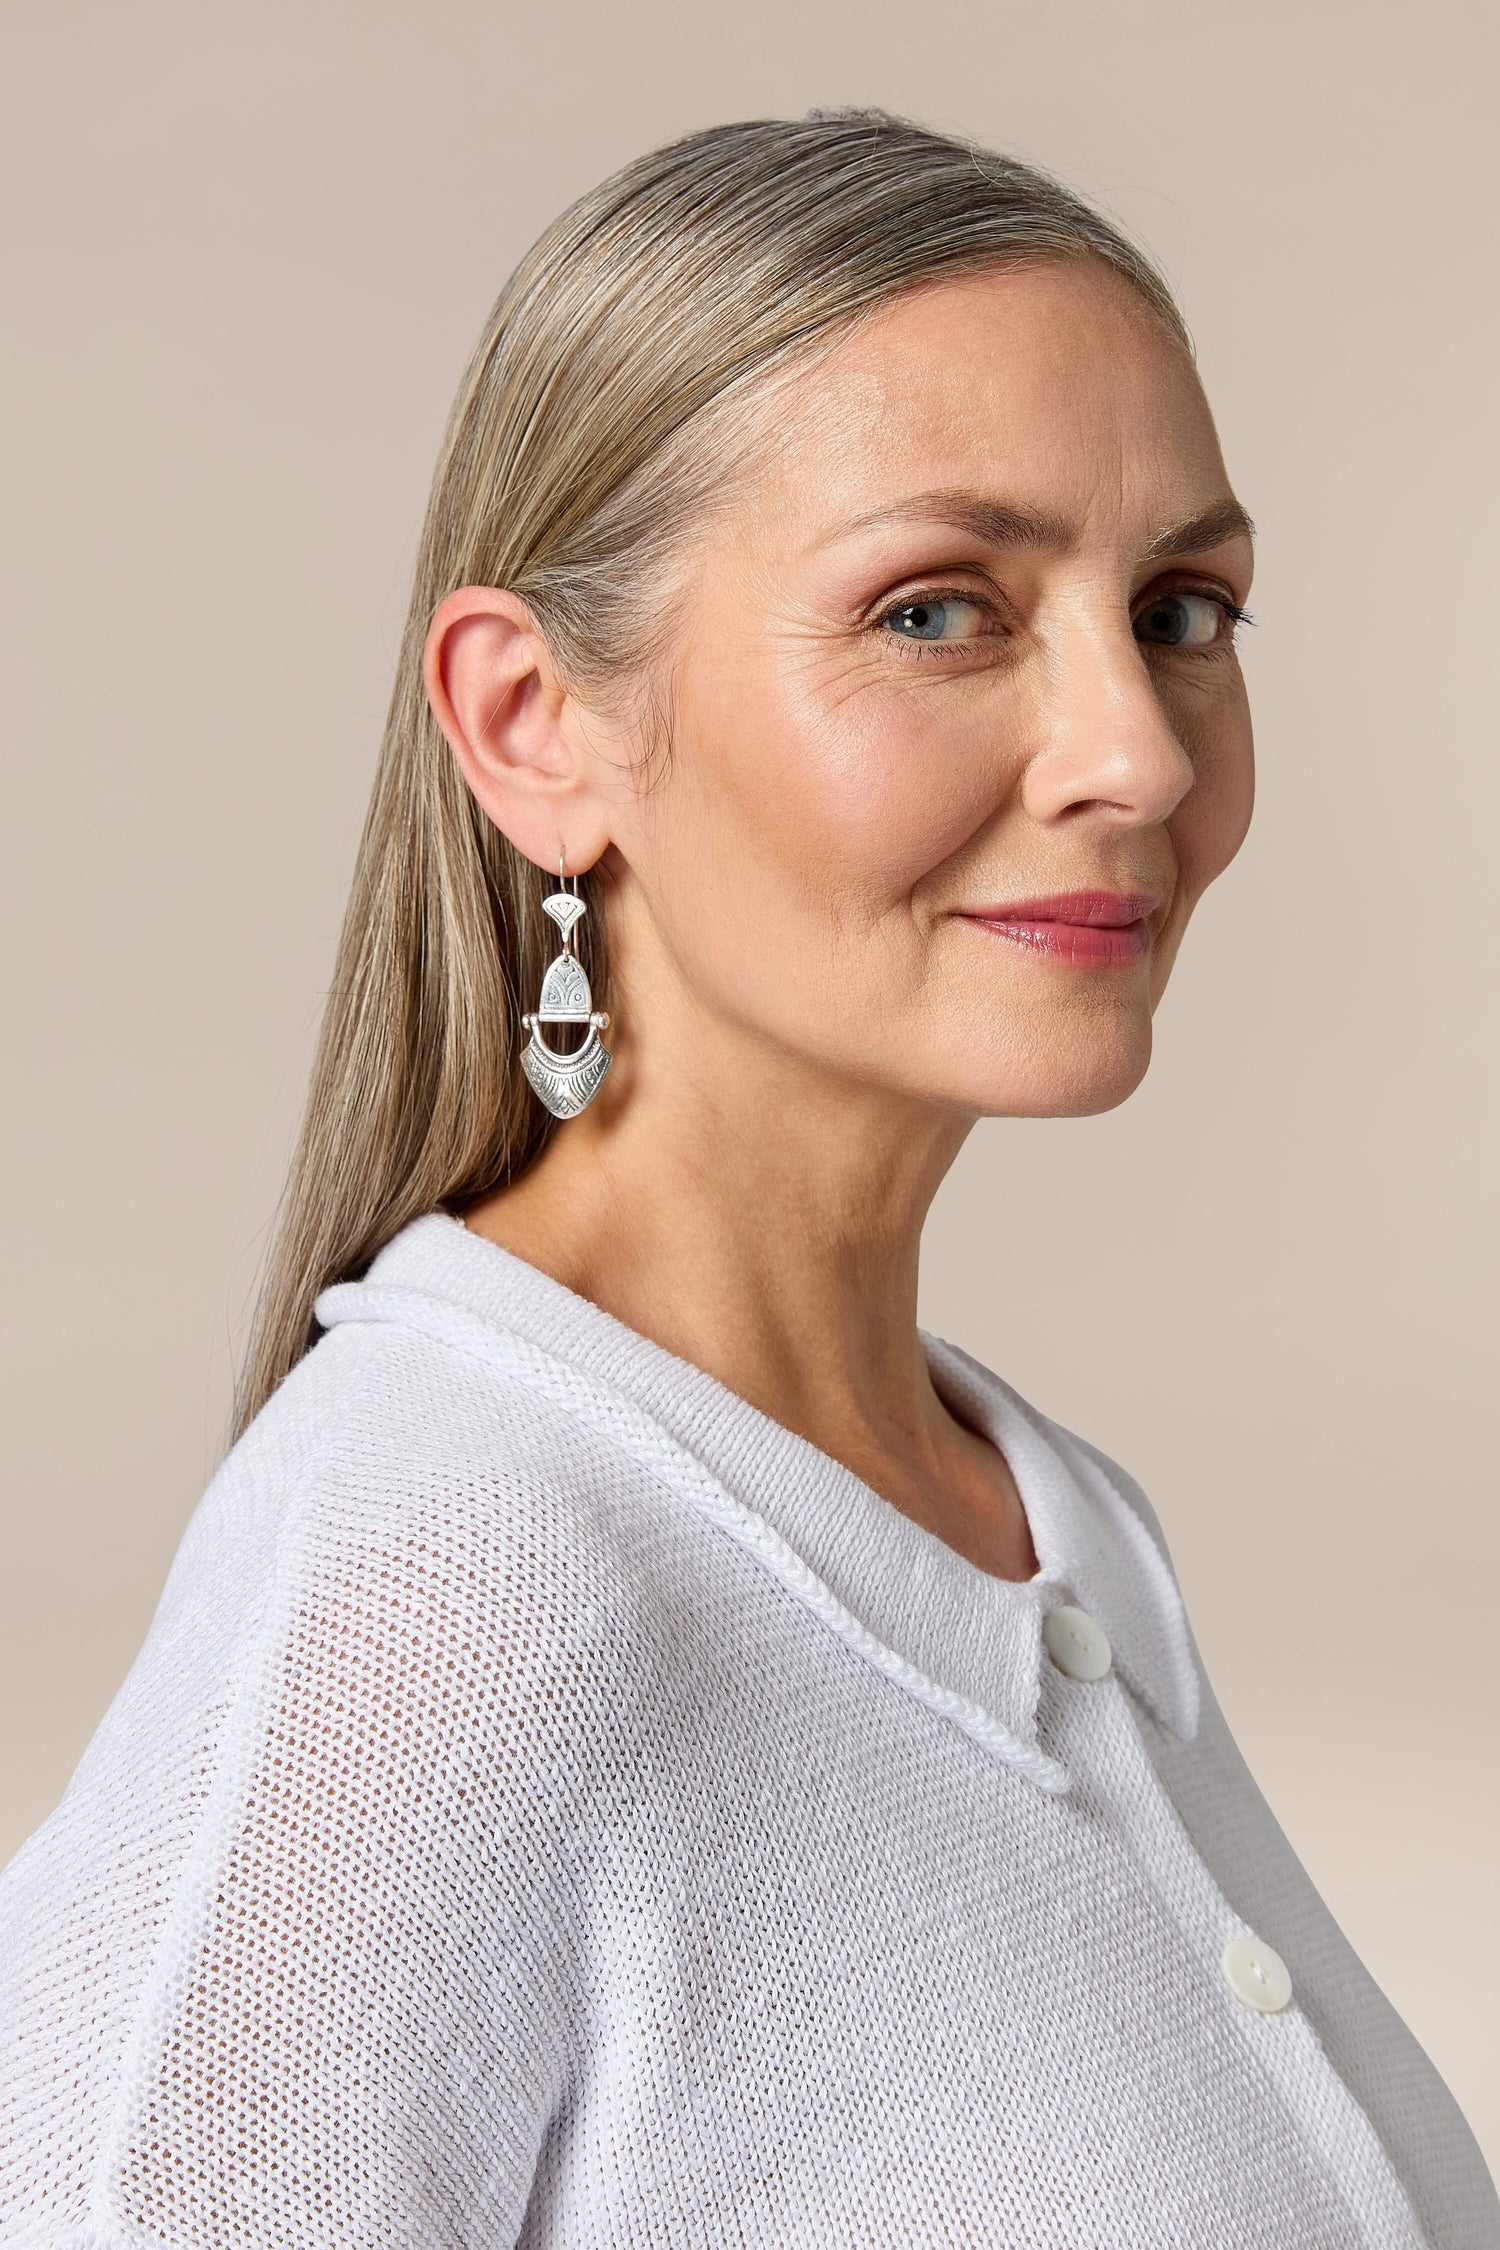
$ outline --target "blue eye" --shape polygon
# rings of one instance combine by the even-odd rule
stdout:
[[[1160,595],[1138,615],[1134,625],[1138,636],[1152,639],[1157,645],[1199,647],[1210,646],[1223,636],[1226,616],[1232,623],[1244,621],[1244,613],[1223,599],[1187,590]]]
[[[906,639],[928,643],[967,637],[977,629],[981,614],[977,604],[960,598],[936,596],[901,604],[886,614],[884,621],[892,631]]]

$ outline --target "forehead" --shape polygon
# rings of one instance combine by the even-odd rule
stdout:
[[[1050,261],[926,284],[868,315],[778,386],[771,419],[776,441],[765,461],[764,498],[794,506],[798,516],[858,509],[905,489],[990,489],[1100,528],[1134,512],[1202,506],[1228,490],[1214,424],[1196,372],[1182,347],[1129,284],[1096,259]]]

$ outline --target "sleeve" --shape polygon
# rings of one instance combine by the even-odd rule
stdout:
[[[205,1495],[142,1651],[59,1807],[0,1879],[0,2242],[41,2250],[172,2244],[174,2250],[351,2250],[352,2245],[501,2245],[515,2241],[567,2071],[575,2029],[577,1916],[554,1827],[567,1789],[557,1758],[570,1704],[567,1657],[533,1613],[547,1570],[517,1519],[496,1539],[494,1496],[375,1489],[344,1471],[287,1510],[272,1539],[240,1494]]]

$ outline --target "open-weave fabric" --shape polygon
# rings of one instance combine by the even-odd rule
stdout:
[[[737,2250],[1497,2250],[1500,2206],[1452,2097],[1344,1941],[1242,1766],[1203,1676],[1154,1516],[1133,1482],[951,1345],[925,1339],[938,1388],[1010,1458],[1043,1567],[1024,1585],[979,1572],[798,1436],[534,1269],[433,1212],[318,1305],[326,1332],[219,1469],[185,1534],[147,1640],[57,1808],[0,1877],[0,2243],[185,2250]],[[1237,1999],[1219,1965],[1227,1941],[1253,1932],[1290,1966],[1291,2003],[1266,2014]],[[1069,1678],[1047,1658],[1042,1621],[1064,1602],[1088,1611],[1114,1651],[1103,1679]]]

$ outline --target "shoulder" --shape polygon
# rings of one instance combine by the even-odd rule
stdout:
[[[624,1669],[638,1669],[667,1628],[684,1562],[640,1478],[618,1451],[598,1443],[529,1384],[490,1359],[409,1325],[345,1322],[328,1330],[257,1416],[224,1466],[241,1491],[242,1510],[276,1523],[278,1643],[316,1629],[327,1656],[342,1638],[369,1658],[401,1659],[406,1699],[446,1701],[461,1677],[491,1705],[521,1705],[544,1683],[549,1727],[561,1730]],[[418,1643],[431,1660],[412,1664]]]
[[[361,2182],[357,2139],[379,2118],[384,2192],[422,2210],[402,2238],[433,2238],[426,2197],[435,2161],[490,2177],[503,2158],[522,2197],[544,2121],[566,2076],[577,2032],[574,1942],[590,1908],[588,1863],[568,1842],[618,1760],[620,1734],[602,1721],[640,1635],[586,1494],[568,1490],[518,1399],[423,1339],[353,1326],[323,1336],[242,1434],[198,1504],[141,1652],[61,1803],[0,1882],[0,1952],[24,1973],[0,1978],[0,2071],[24,2096],[10,2148],[30,2166],[45,2116],[50,2173],[79,2201],[145,2178],[167,2200],[202,2158],[204,2117],[218,2119],[230,2146],[260,2147],[280,2215]],[[294,2056],[335,2095],[315,2148]],[[502,2056],[504,2101],[475,2090],[473,2057]],[[456,2081],[431,2065],[448,2050],[470,2059]],[[351,2220],[339,2239],[366,2239],[371,2225]],[[309,2209],[298,2239],[320,2231]]]
[[[174,1897],[174,1914],[209,1910],[191,1868],[219,1870],[253,1848],[288,1867],[316,1836],[341,1851],[352,1821],[365,1841],[386,1835],[387,1887],[448,1867],[455,1902],[481,1865],[490,1891],[548,1852],[561,1808],[595,1786],[619,1758],[619,1717],[669,1666],[682,1569],[666,1539],[632,1530],[648,1503],[621,1488],[618,1471],[498,1370],[403,1328],[349,1324],[327,1332],[286,1378],[226,1456],[189,1519],[146,1638],[58,1806],[8,1870],[0,1923],[68,1930],[107,1894],[112,1927],[132,1930],[117,1950],[143,1962],[154,1953],[161,1898]]]

